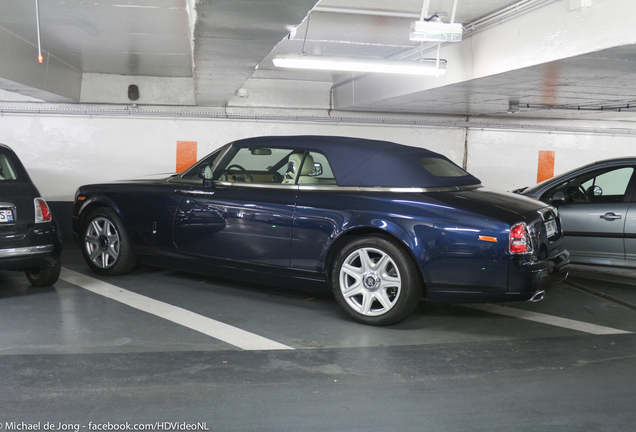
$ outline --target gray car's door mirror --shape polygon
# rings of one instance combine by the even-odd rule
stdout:
[[[554,205],[559,205],[565,203],[565,196],[564,192],[561,190],[556,192],[555,192],[551,199],[551,204]]]

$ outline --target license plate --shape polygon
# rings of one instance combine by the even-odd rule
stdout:
[[[0,223],[13,222],[14,220],[13,211],[11,210],[0,210]]]
[[[547,235],[549,237],[551,237],[557,233],[557,225],[555,220],[553,219],[554,220],[549,220],[545,222],[545,226]]]

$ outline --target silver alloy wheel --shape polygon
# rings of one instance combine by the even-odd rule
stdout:
[[[120,240],[119,235],[115,226],[109,219],[102,217],[97,217],[91,221],[87,229],[86,234],[84,239],[85,247],[91,261],[98,267],[104,269],[108,268],[115,264],[120,254]]]
[[[380,316],[390,311],[399,299],[402,285],[399,270],[392,257],[380,249],[369,247],[364,247],[355,250],[348,255],[341,266],[339,277],[340,289],[345,300],[352,309],[365,316]]]

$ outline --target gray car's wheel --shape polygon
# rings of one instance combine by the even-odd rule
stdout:
[[[362,323],[373,325],[391,325],[403,320],[415,310],[421,298],[422,290],[421,276],[414,262],[405,250],[390,238],[376,235],[369,235],[356,238],[345,245],[336,255],[330,278],[333,293],[338,303],[349,316]]]
[[[43,287],[50,286],[54,284],[58,281],[61,269],[61,262],[59,259],[55,264],[55,265],[49,268],[35,268],[29,269],[25,271],[26,276],[30,283],[35,287]]]
[[[86,262],[92,270],[99,274],[106,275],[116,275],[128,272],[136,265],[136,259],[131,242],[121,220],[115,211],[109,208],[98,208],[89,214],[83,225],[81,240],[82,251]]]

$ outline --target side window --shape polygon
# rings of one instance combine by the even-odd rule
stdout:
[[[325,156],[317,152],[299,153],[295,152],[290,155],[283,183],[305,185],[335,185],[336,181],[330,166]]]
[[[606,172],[599,175],[583,183],[582,185],[590,201],[599,201],[603,202],[618,201],[622,201],[626,192],[634,170],[631,166]]]
[[[283,183],[288,162],[290,155],[295,152],[289,149],[265,148],[239,148],[234,150],[228,161],[215,172],[215,180],[226,182],[238,182],[268,184],[279,184]]]
[[[4,154],[0,154],[0,181],[9,180],[16,180],[17,178],[16,172],[11,161],[8,156]]]
[[[259,148],[239,148],[234,149],[228,160],[214,172],[215,180],[226,182],[241,182],[259,184],[283,184],[287,185],[302,184],[337,184],[332,171],[325,156],[317,152],[307,152],[301,149]]]
[[[634,172],[634,167],[620,167],[614,169],[598,171],[581,175],[568,181],[563,183],[547,192],[544,196],[545,200],[549,202],[556,200],[563,200],[567,203],[599,203],[622,202]]]

